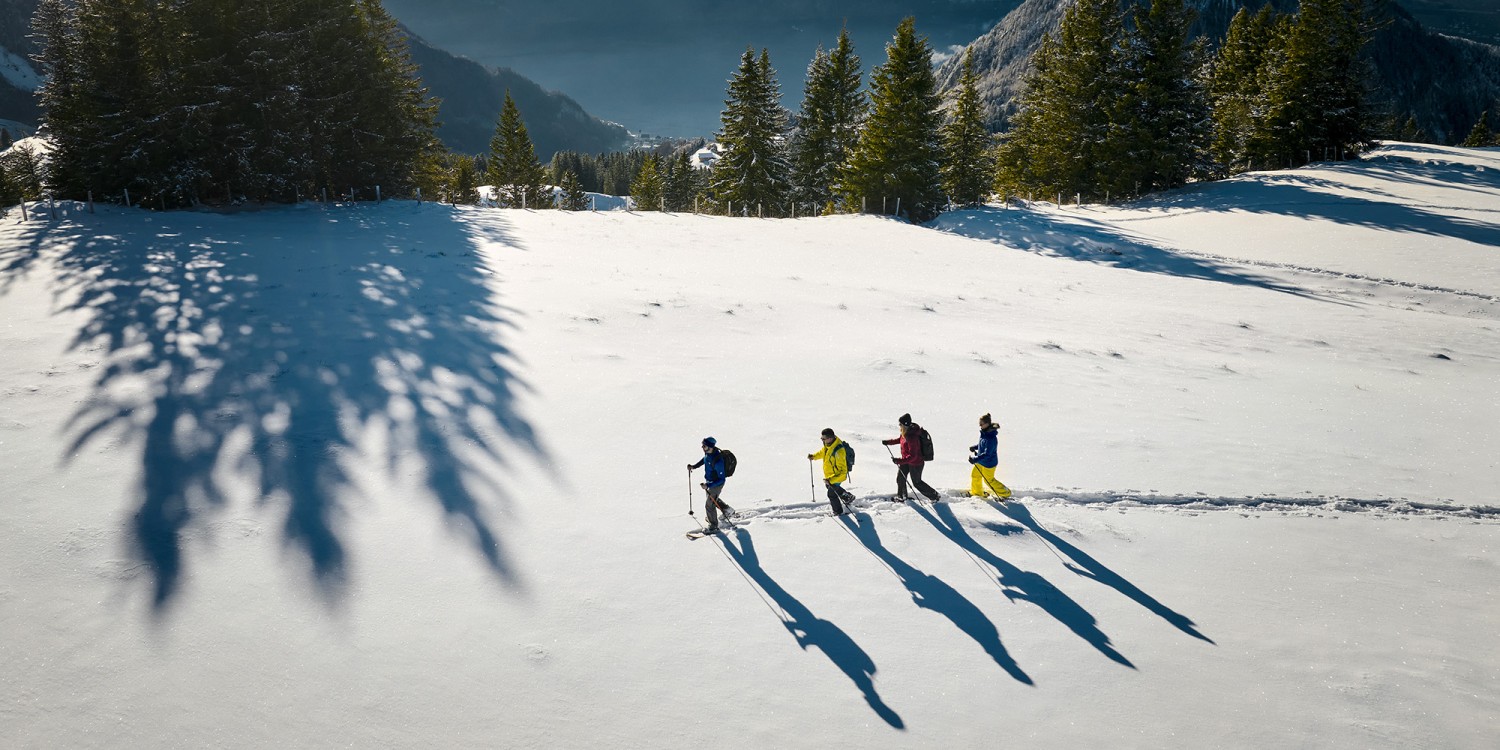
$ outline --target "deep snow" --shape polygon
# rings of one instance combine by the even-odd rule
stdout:
[[[871,217],[764,220],[617,212],[571,214],[403,203],[166,214],[103,207],[0,221],[0,535],[0,745],[11,747],[228,746],[721,747],[1491,747],[1500,713],[1498,505],[1493,488],[1500,456],[1500,153],[1395,144],[1358,163],[1246,176],[1119,208],[993,207],[947,214],[927,228]],[[710,433],[741,459],[726,495],[745,523],[722,538],[689,542],[687,464]],[[940,454],[925,478],[949,493],[936,507],[892,503],[893,471],[879,444],[906,411],[932,431]],[[858,516],[830,520],[804,458],[826,425],[857,445]],[[1008,507],[961,498],[977,415],[990,411],[1002,426],[999,477],[1018,492]]]

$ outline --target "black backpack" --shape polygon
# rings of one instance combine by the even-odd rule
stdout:
[[[934,448],[930,434],[925,428],[918,427],[919,432],[920,452],[923,461],[930,461],[934,460],[935,454]]]
[[[855,451],[849,443],[843,441],[842,446],[844,448],[846,459],[846,472],[852,472],[856,461]]]
[[[734,454],[727,450],[721,450],[720,453],[723,461],[725,477],[733,477],[737,466],[737,460]]]

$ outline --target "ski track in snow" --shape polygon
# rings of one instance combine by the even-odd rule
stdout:
[[[1059,490],[1015,490],[1009,503],[1042,501],[1047,504],[1083,506],[1096,509],[1129,508],[1179,511],[1248,511],[1306,515],[1323,515],[1335,513],[1358,513],[1376,516],[1409,518],[1414,516],[1473,520],[1477,522],[1500,522],[1500,506],[1475,505],[1465,506],[1399,498],[1366,499],[1319,495],[1300,497],[1272,496],[1215,497],[1202,494],[1172,495],[1134,492]],[[765,505],[736,508],[735,522],[804,520],[831,517],[827,501],[777,504],[768,499]],[[854,508],[857,512],[879,515],[900,511],[906,504],[895,500],[889,493],[858,496]],[[942,490],[940,502],[957,502],[971,499],[963,490]]]

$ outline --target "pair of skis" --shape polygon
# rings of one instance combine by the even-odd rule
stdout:
[[[734,510],[726,504],[720,506],[721,520],[721,525],[728,528],[735,528],[736,524],[733,519],[736,514]],[[706,528],[687,532],[686,535],[687,539],[694,540],[707,536],[719,533],[718,528],[711,531]]]

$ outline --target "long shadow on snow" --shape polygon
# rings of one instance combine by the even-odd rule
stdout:
[[[1098,561],[1051,532],[1041,525],[1022,504],[1011,502],[1003,506],[990,502],[989,504],[1008,517],[1020,523],[1045,542],[1072,560],[1064,562],[1065,566],[1078,575],[1093,579],[1118,591],[1189,635],[1215,645],[1212,639],[1198,631],[1196,624],[1189,618],[1171,609]]]
[[[939,218],[932,226],[941,231],[1005,245],[1038,254],[1103,264],[1125,269],[1259,288],[1314,299],[1314,294],[1295,286],[1286,284],[1215,261],[1187,256],[1153,244],[1111,225],[1081,216],[1058,217],[1026,210],[1004,210],[984,208],[950,213]]]
[[[826,655],[861,691],[867,703],[886,723],[895,728],[904,729],[904,722],[896,712],[884,703],[874,686],[873,677],[877,670],[872,658],[842,630],[831,622],[817,617],[801,602],[770,577],[760,565],[750,533],[741,528],[733,532],[738,545],[730,542],[725,534],[718,535],[723,547],[731,560],[781,609],[782,624],[793,636],[803,651],[814,645]]]
[[[1133,669],[1134,665],[1111,645],[1110,639],[1098,626],[1097,620],[1080,605],[1039,574],[1021,569],[1007,562],[973,539],[956,517],[948,504],[935,505],[932,515],[918,504],[913,506],[915,511],[952,542],[976,558],[990,565],[998,574],[998,580],[1008,601],[1022,600],[1038,606],[1111,660]]]
[[[1404,196],[1294,171],[1262,174],[1241,178],[1243,191],[1231,188],[1215,191],[1205,187],[1159,197],[1151,202],[1164,207],[1179,206],[1199,212],[1268,214],[1310,219],[1382,231],[1458,239],[1488,247],[1500,246],[1500,223],[1444,215],[1423,207],[1406,204]],[[1357,175],[1377,175],[1388,181],[1426,185],[1441,184],[1453,187],[1466,186],[1490,194],[1500,185],[1500,176],[1466,173],[1448,167],[1423,165],[1403,160],[1394,160],[1369,167],[1343,169]],[[1463,175],[1464,179],[1455,183],[1456,175]]]
[[[875,528],[873,519],[865,514],[841,516],[838,520],[851,530],[864,547],[890,568],[907,589],[916,605],[942,615],[982,647],[995,663],[1018,681],[1032,686],[1035,682],[1019,666],[1006,650],[994,625],[980,609],[947,583],[936,577],[920,571],[884,547]]]
[[[497,305],[468,233],[439,206],[417,208],[408,216],[389,206],[228,216],[183,213],[116,217],[119,233],[87,235],[56,258],[63,282],[78,294],[67,308],[88,314],[73,348],[104,346],[109,362],[68,426],[76,434],[69,455],[108,431],[142,441],[140,503],[129,530],[139,555],[154,573],[153,607],[160,613],[172,599],[188,565],[183,531],[226,501],[217,473],[231,471],[257,480],[262,504],[284,506],[283,541],[304,555],[325,599],[338,600],[345,582],[349,552],[342,532],[354,488],[340,456],[372,447],[359,433],[385,432],[381,458],[392,473],[409,461],[446,517],[500,579],[520,585],[486,510],[507,499],[492,470],[516,455],[545,453],[531,426],[513,408],[522,383],[512,372],[517,358],[500,342],[512,312]]]

